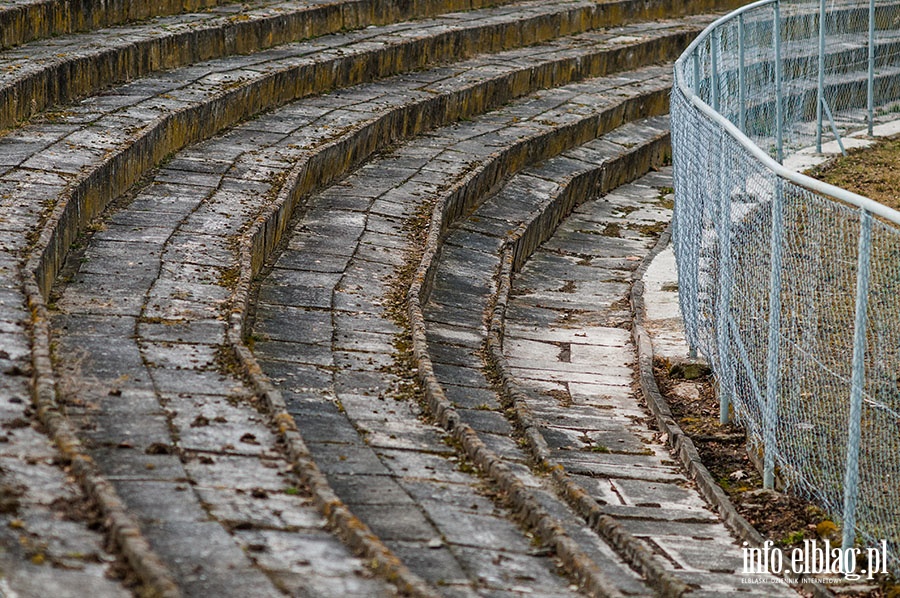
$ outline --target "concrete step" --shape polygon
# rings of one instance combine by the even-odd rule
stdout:
[[[747,590],[734,585],[740,574],[740,551],[733,537],[687,482],[662,443],[643,424],[647,417],[632,389],[633,372],[629,367],[635,360],[628,335],[619,334],[631,319],[621,306],[627,302],[633,272],[653,244],[659,228],[670,217],[658,189],[669,186],[672,179],[655,175],[576,208],[606,186],[615,188],[623,180],[603,182],[607,171],[627,180],[647,169],[647,162],[636,161],[637,167],[611,163],[615,154],[641,153],[641,146],[652,148],[654,125],[619,128],[619,146],[598,140],[516,175],[497,195],[473,212],[468,221],[451,232],[436,267],[435,282],[425,312],[427,330],[430,316],[447,308],[466,308],[451,318],[458,327],[467,322],[472,335],[486,337],[494,371],[503,390],[496,405],[512,416],[511,426],[532,449],[531,456],[556,478],[561,493],[604,536],[629,532],[667,577],[676,579],[669,587],[693,587],[704,593]],[[459,345],[433,334],[429,340],[435,354],[434,373],[445,388],[474,387],[483,365],[470,345]],[[519,227],[503,236],[492,221],[518,219]],[[503,354],[503,329],[507,322],[514,331]],[[469,371],[446,367],[447,362],[458,363],[471,359]],[[471,416],[464,401],[455,405],[462,421]],[[472,238],[488,257],[472,258]],[[524,270],[510,289],[510,275],[525,263]],[[432,317],[432,323],[439,331],[446,319]],[[533,267],[526,261],[542,243]],[[691,525],[661,526],[659,522],[685,522]],[[480,389],[489,389],[488,380],[482,378]],[[598,288],[594,281],[601,281],[609,288]]]
[[[205,11],[158,16],[148,20],[33,41],[0,53],[0,129],[10,127],[56,105],[99,93],[106,87],[160,71],[235,55],[245,55],[293,42],[412,19],[420,19],[452,12],[502,4],[507,0],[488,2],[477,0],[445,0],[423,3],[409,3],[396,0],[338,0],[326,2],[314,0],[255,0],[241,3],[221,2]],[[343,44],[339,41],[307,48],[306,52],[334,50]],[[371,37],[375,32],[356,33],[357,40]],[[163,7],[167,2],[159,7],[159,14],[167,14]],[[80,19],[85,13],[69,13]]]
[[[435,379],[465,406],[473,389],[483,396],[492,389],[480,357],[469,344],[444,343],[440,334],[427,337],[429,323],[440,330],[448,321],[486,339],[486,314],[495,343],[487,348],[498,350],[507,301],[510,321],[532,330],[577,329],[584,323],[596,331],[598,326],[627,326],[631,315],[615,304],[627,303],[631,274],[654,241],[654,229],[669,216],[660,206],[658,190],[637,184],[622,191],[627,201],[620,201],[618,192],[592,204],[600,207],[585,216],[579,210],[553,235],[555,228],[578,203],[640,174],[661,157],[653,139],[665,139],[665,129],[651,123],[617,129],[617,139],[602,139],[514,176],[496,196],[475,209],[465,224],[450,231],[439,259],[434,264],[434,282],[424,311],[426,338],[439,356],[431,362]],[[598,347],[604,355],[619,346],[620,364],[634,364],[627,339],[615,334],[593,341],[537,344],[521,339],[513,356],[493,361],[505,390],[503,404],[514,416],[511,424],[533,445],[531,456],[556,478],[562,493],[601,536],[621,549],[627,555],[645,554],[631,561],[656,587],[678,592],[693,586],[702,592],[742,591],[733,584],[740,573],[740,552],[730,534],[695,491],[684,490],[687,481],[657,438],[632,417],[641,407],[631,388],[633,371],[626,366],[593,364],[589,348]],[[547,256],[534,278],[524,276],[517,296],[510,301],[508,276],[546,239],[542,251]],[[666,531],[634,525],[634,521],[684,521],[690,525]],[[581,407],[570,423],[556,418],[557,405],[571,406],[579,394]],[[483,406],[474,419],[470,410],[458,409],[459,420],[476,430],[485,417]],[[622,162],[616,155],[643,155],[643,159]],[[502,233],[511,220],[520,222],[516,230]],[[617,485],[632,488],[626,501]],[[610,202],[622,213],[607,214]],[[609,287],[605,289],[587,283],[599,280]],[[506,275],[491,275],[506,265]],[[654,180],[659,188],[670,182]]]
[[[418,369],[431,370],[434,382],[443,390],[432,400],[445,403],[444,417],[455,421],[456,428],[468,426],[490,447],[500,432],[505,438],[510,428],[484,428],[485,415],[491,413],[496,421],[506,421],[492,381],[487,374],[481,352],[487,337],[486,319],[491,311],[494,275],[498,270],[505,239],[533,222],[552,227],[554,217],[560,221],[570,210],[575,197],[588,197],[624,179],[632,178],[663,159],[669,149],[666,120],[653,119],[621,126],[608,134],[523,170],[504,183],[502,189],[474,209],[447,232],[440,250],[430,264],[432,284],[421,296],[424,338],[421,351],[428,351],[429,357],[420,357]],[[639,571],[653,591],[678,591],[679,581],[671,576],[643,549],[619,527],[616,535],[595,533],[572,507],[557,497],[553,484],[545,481],[549,511],[564,521],[580,521],[583,536],[568,535],[585,555],[591,555],[588,539],[601,543],[620,559],[621,565]],[[450,322],[457,329],[466,329],[470,335],[481,340],[476,347],[444,339],[444,330]],[[515,445],[515,450],[508,449],[498,455],[503,460],[532,461],[532,455]],[[473,392],[490,399],[473,410],[470,397]],[[592,555],[599,569],[609,573],[611,564]],[[614,583],[623,583],[629,578],[620,574],[609,574]],[[626,584],[618,586],[618,591],[628,594],[636,590]],[[557,209],[552,214],[548,204]]]
[[[687,3],[673,1],[651,6],[637,0],[617,0],[607,3],[567,0],[558,3],[518,2],[511,10],[501,8],[509,0],[438,0],[410,3],[399,0],[373,0],[299,1],[256,0],[248,3],[226,3],[204,12],[170,15],[143,22],[35,41],[0,53],[0,130],[11,127],[57,104],[65,104],[76,98],[93,95],[107,87],[163,70],[236,55],[252,54],[286,44],[350,31],[354,33],[308,45],[297,54],[288,50],[282,58],[315,54],[340,54],[347,44],[368,40],[370,51],[382,43],[410,37],[410,30],[424,31],[437,25],[446,36],[436,36],[457,51],[457,58],[472,52],[495,51],[523,42],[534,43],[594,27],[619,25],[639,18],[648,19],[699,13],[711,0],[693,0]],[[301,73],[309,83],[340,76],[324,72],[330,67],[350,77],[381,70],[380,76],[404,70],[397,63],[402,59],[406,69],[420,68],[429,61],[447,59],[447,48],[410,47],[401,57],[385,58],[372,64],[319,65],[318,73]],[[385,31],[360,30],[475,8],[487,11],[469,16],[452,16],[443,25],[425,22],[401,25]],[[477,45],[485,39],[453,35],[477,19],[494,42],[488,49]],[[514,27],[491,15],[521,12],[522,19]],[[545,3],[543,10],[534,6]]]
[[[438,60],[464,57],[477,52],[495,51],[563,33],[590,28],[605,17],[595,3],[579,0],[549,5],[535,1],[500,8],[334,36],[247,57],[214,61],[130,83],[40,124],[15,131],[2,140],[17,146],[4,152],[5,167],[18,170],[3,176],[12,189],[26,188],[25,197],[16,197],[16,205],[35,210],[33,195],[62,197],[54,209],[55,216],[67,222],[54,237],[42,240],[39,281],[45,293],[58,270],[60,253],[74,241],[74,233],[166,156],[191,143],[210,136],[262,111],[301,97],[419,67]],[[17,237],[18,248],[27,243],[27,237]],[[24,175],[26,185],[17,184]]]
[[[632,368],[593,362],[592,348],[607,356],[626,365],[635,363],[628,336],[604,334],[599,326],[627,326],[631,316],[620,306],[627,303],[632,273],[655,240],[653,230],[670,216],[660,203],[661,194],[647,183],[662,187],[671,182],[659,177],[618,190],[579,209],[574,207],[596,194],[639,175],[661,157],[653,139],[665,139],[664,125],[649,123],[618,128],[616,141],[601,139],[526,170],[509,180],[499,193],[473,211],[466,222],[449,232],[439,259],[434,262],[434,282],[424,312],[428,349],[434,347],[433,370],[436,381],[454,394],[447,393],[461,421],[477,429],[491,403],[513,415],[510,428],[520,430],[520,439],[533,446],[530,456],[555,476],[560,492],[606,541],[628,541],[617,546],[629,555],[644,555],[631,563],[657,586],[678,592],[690,587],[708,593],[745,590],[734,585],[740,574],[740,552],[733,537],[695,491],[686,489],[687,481],[664,447],[643,424],[638,398],[631,390]],[[448,322],[488,341],[487,349],[500,354],[490,363],[505,392],[476,411],[466,409],[473,388],[483,397],[495,387],[482,373],[481,346],[446,341],[439,332]],[[510,299],[509,276],[542,244],[542,261],[517,279],[517,293]],[[514,350],[504,355],[501,348],[505,310],[513,326],[533,332],[525,337],[512,336]],[[535,342],[533,334],[563,329],[586,340]],[[680,526],[640,525],[646,521],[687,522]],[[559,419],[572,405],[580,406],[576,415]],[[645,157],[619,162],[616,154]],[[608,289],[586,283],[601,280]],[[594,331],[590,342],[582,325]],[[577,375],[589,366],[590,375]],[[439,333],[427,335],[429,325]]]
[[[161,16],[212,8],[231,0],[161,0],[150,2],[139,0],[119,0],[100,2],[93,0],[9,0],[0,7],[0,50],[38,39],[80,31],[86,31]]]

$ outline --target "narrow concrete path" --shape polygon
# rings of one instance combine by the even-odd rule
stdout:
[[[32,423],[33,412],[30,395],[31,368],[26,365],[29,350],[21,328],[27,317],[9,300],[13,294],[7,287],[0,290],[0,548],[0,596],[91,596],[95,598],[123,598],[132,594],[119,578],[114,555],[108,551],[103,533],[96,528],[97,516],[82,490],[64,468],[68,464],[60,462],[58,450],[38,426]],[[1,266],[0,273],[9,274]]]
[[[671,173],[667,170],[647,176],[579,207],[531,258],[515,278],[506,318],[505,353],[515,378],[530,391],[527,402],[555,459],[564,466],[570,477],[646,545],[679,577],[695,588],[690,596],[717,596],[738,591],[742,595],[778,596],[794,594],[781,585],[741,585],[742,559],[740,546],[685,476],[661,438],[635,389],[635,350],[631,339],[628,301],[632,272],[651,248],[659,231],[669,220]]]
[[[557,496],[554,484],[540,467],[532,468],[534,459],[503,415],[505,406],[495,391],[495,383],[484,361],[487,325],[504,243],[509,235],[533,219],[540,219],[552,196],[572,187],[590,194],[603,176],[617,177],[643,171],[659,159],[665,145],[667,120],[660,117],[624,124],[606,135],[532,166],[504,181],[504,185],[449,231],[434,266],[434,279],[427,303],[423,306],[428,350],[435,378],[462,423],[471,427],[480,441],[514,471],[521,483],[531,488],[534,498],[549,509],[570,538],[608,577],[616,591],[624,594],[665,593],[673,580],[661,579],[649,553],[635,554],[633,542],[621,534],[596,534],[572,506]],[[640,571],[647,581],[636,581],[632,569]],[[578,178],[595,173],[595,179]]]

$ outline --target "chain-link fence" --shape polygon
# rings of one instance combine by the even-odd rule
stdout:
[[[766,486],[771,487],[776,473],[789,489],[817,501],[843,525],[843,545],[876,546],[887,539],[894,573],[900,573],[900,427],[900,214],[872,201],[793,172],[781,164],[793,155],[829,143],[842,145],[849,134],[896,117],[900,103],[900,2],[761,0],[720,20],[707,29],[677,62],[672,111],[676,199],[674,233],[682,307],[689,343],[709,359],[720,384],[723,421],[732,413],[747,428],[751,442],[764,456]]]

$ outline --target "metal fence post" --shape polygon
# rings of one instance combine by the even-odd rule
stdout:
[[[720,424],[726,424],[730,419],[730,407],[733,394],[733,374],[729,344],[729,323],[731,307],[732,270],[731,265],[731,198],[725,184],[725,131],[719,131],[719,152],[717,174],[717,190],[719,202],[719,211],[717,221],[717,231],[719,239],[718,297],[716,315],[716,332],[718,349],[720,386],[719,390],[720,408]]]
[[[694,79],[693,85],[695,94],[702,99],[700,84],[699,46],[694,49],[692,56],[693,79]],[[700,173],[695,171],[693,174],[693,183],[697,190],[695,197],[701,197],[699,189],[701,177],[699,175]],[[689,342],[689,358],[693,359],[697,357],[697,348],[695,342]],[[699,269],[699,264],[697,263],[691,266]],[[691,335],[696,341],[696,331]],[[695,275],[695,284],[697,284],[698,276]],[[696,288],[694,292],[698,292]]]
[[[720,36],[719,30],[717,29],[712,32],[710,44],[711,78],[711,105],[714,110],[719,112],[719,81],[718,58],[718,48]]]
[[[767,354],[766,393],[764,409],[764,488],[774,488],[775,450],[775,433],[777,413],[778,390],[780,374],[780,338],[782,265],[783,221],[783,180],[779,177],[775,177],[775,191],[772,203],[771,262]],[[783,162],[783,125],[780,3],[776,0],[773,4],[773,33],[775,58],[776,150],[776,158],[779,163]]]
[[[784,183],[780,177],[776,177],[776,187],[772,203],[771,252],[771,261],[766,384],[766,393],[764,409],[764,429],[763,433],[764,451],[764,487],[768,489],[774,488],[775,448],[775,435],[780,373],[780,338],[782,267],[782,250],[784,233],[783,218]]]
[[[858,262],[852,370],[850,397],[850,410],[848,428],[848,442],[844,490],[843,534],[842,548],[852,547],[855,539],[855,529],[857,502],[859,487],[859,456],[861,429],[861,409],[863,389],[865,378],[865,365],[868,289],[869,283],[871,248],[872,216],[866,211],[861,209],[861,219]]]
[[[729,287],[731,274],[726,256],[730,253],[729,233],[730,207],[725,189],[724,176],[724,131],[719,130],[718,169],[716,167],[718,210],[716,221],[720,246],[718,281],[719,294],[717,304],[717,314],[716,331],[721,385],[720,390],[720,420],[726,424],[730,403],[730,394],[727,371],[730,359],[727,349],[728,330],[726,317],[730,308]],[[713,87],[712,106],[715,111],[720,111],[718,50],[722,35],[717,28],[711,38],[711,74]]]
[[[875,41],[874,37],[875,27],[875,0],[870,0],[869,5],[868,36],[868,74],[867,95],[868,117],[868,132],[869,136],[873,136],[874,118],[874,77],[875,55]]]
[[[701,93],[700,84],[700,76],[699,53],[699,45],[692,54],[692,58],[693,76],[694,93],[703,100]]]
[[[773,24],[775,75],[776,131],[776,159],[779,163],[783,163],[783,119],[784,121],[782,90],[783,67],[781,59],[781,32],[780,1],[773,2]]]
[[[744,16],[742,12],[738,18],[738,41],[739,59],[738,80],[739,110],[739,127],[742,132],[746,133],[746,93],[745,88],[746,84],[745,77],[745,37]]]
[[[822,153],[823,119],[824,88],[825,66],[825,43],[826,11],[825,0],[820,0],[819,13],[819,35],[818,74],[817,97],[816,116],[817,120],[816,137],[816,152]]]

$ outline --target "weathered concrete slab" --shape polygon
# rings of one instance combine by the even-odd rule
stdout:
[[[712,595],[737,591],[742,555],[734,539],[686,478],[654,431],[647,428],[648,418],[631,383],[635,357],[628,329],[595,328],[596,310],[615,312],[627,307],[629,285],[614,282],[602,287],[566,280],[567,268],[559,269],[558,276],[569,296],[563,300],[558,293],[534,293],[532,289],[554,289],[548,274],[560,254],[576,260],[587,256],[641,259],[654,240],[642,225],[669,218],[660,205],[661,192],[639,183],[624,186],[602,200],[587,202],[578,208],[576,216],[565,221],[550,243],[545,243],[516,279],[507,316],[507,336],[513,340],[503,345],[517,380],[532,391],[527,397],[555,460],[570,473],[571,479],[597,500],[603,511],[616,519],[660,558],[660,564],[686,583],[697,583],[696,592]],[[581,261],[580,266],[594,271],[593,281],[620,280],[621,269],[599,260]],[[545,315],[531,319],[532,310],[512,308],[521,303],[526,306],[540,298],[545,309],[556,309],[561,316],[554,321]],[[565,312],[578,303],[587,313],[573,312],[561,326]],[[660,265],[657,275],[664,281],[670,274]],[[661,318],[673,317],[670,301]],[[657,294],[665,293],[662,282],[656,285]],[[656,176],[657,184],[665,185],[667,179]],[[596,292],[598,288],[609,290],[610,295]]]

